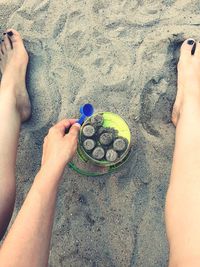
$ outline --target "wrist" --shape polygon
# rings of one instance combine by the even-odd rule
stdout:
[[[40,185],[45,187],[46,188],[57,188],[59,185],[60,181],[62,177],[63,172],[60,170],[56,170],[51,168],[47,165],[43,165],[40,169],[37,175],[36,174],[35,182],[40,184]]]
[[[56,197],[58,190],[60,180],[59,178],[61,177],[54,175],[45,168],[42,167],[37,174],[34,180],[34,182],[32,188],[43,198],[48,199],[52,199]]]
[[[45,173],[45,175],[54,177],[54,179],[58,179],[60,180],[62,176],[66,165],[64,164],[60,164],[53,162],[55,163],[50,162],[46,162],[41,166],[40,171],[40,172]]]

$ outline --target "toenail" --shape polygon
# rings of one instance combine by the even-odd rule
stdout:
[[[7,33],[10,37],[13,36],[13,32],[11,31],[7,32]]]
[[[194,40],[188,40],[187,42],[189,45],[193,45],[194,44]]]

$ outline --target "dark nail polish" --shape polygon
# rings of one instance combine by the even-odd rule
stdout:
[[[7,33],[10,37],[13,36],[13,32],[11,31],[7,32]]]
[[[192,40],[188,40],[187,42],[189,45],[193,45],[194,43],[194,41]]]
[[[6,35],[6,32],[4,32],[3,35]]]
[[[3,42],[4,42],[4,40],[0,40]]]

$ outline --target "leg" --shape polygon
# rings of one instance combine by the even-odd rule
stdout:
[[[19,34],[14,30],[8,30],[9,34],[4,34],[4,40],[0,46],[0,68],[2,75],[0,90],[0,124],[1,122],[0,131],[0,239],[2,238],[6,230],[12,215],[15,199],[15,167],[17,150],[20,127],[21,123],[29,118],[30,114],[30,104],[25,84],[25,79],[28,57],[21,38]]]
[[[169,188],[166,201],[166,223],[170,249],[169,267],[182,266],[187,267],[200,266],[200,43],[196,44],[195,54],[191,55],[193,44],[191,40],[187,40],[182,44],[180,60],[178,66],[178,90],[172,116],[172,120],[176,127],[176,138],[174,156]]]

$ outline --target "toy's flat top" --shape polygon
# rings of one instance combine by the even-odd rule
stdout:
[[[123,159],[126,155],[128,153],[131,140],[131,133],[129,128],[126,122],[118,115],[114,113],[110,112],[99,112],[95,114],[92,115],[95,116],[99,114],[99,115],[103,115],[104,120],[103,125],[103,127],[113,128],[117,130],[118,132],[118,136],[120,136],[126,138],[128,141],[128,146],[126,150],[123,154],[117,161],[112,163],[105,160],[97,160],[92,157],[85,151],[84,152],[87,156],[88,159],[90,159],[90,161],[96,164],[99,164],[103,166],[111,166],[116,164],[123,160]],[[88,117],[87,119],[82,126],[83,127],[87,124],[91,117]]]
[[[128,158],[129,154],[131,139],[131,133],[127,123],[118,115],[111,112],[99,112],[95,114],[92,115],[95,116],[98,114],[103,116],[104,120],[103,127],[114,128],[118,131],[118,135],[127,139],[129,143],[129,147],[128,145],[127,150],[126,152],[125,150],[124,157],[120,159],[111,166],[110,162],[104,160],[100,161],[98,161],[90,157],[89,153],[88,155],[79,145],[78,148],[77,153],[74,158],[72,162],[69,163],[69,166],[80,174],[88,176],[97,176],[112,172],[116,170],[125,163]],[[91,117],[88,117],[82,126],[83,127],[87,124]],[[101,162],[101,165],[97,165],[95,164],[100,162]]]

